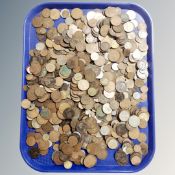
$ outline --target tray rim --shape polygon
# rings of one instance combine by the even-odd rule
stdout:
[[[131,6],[138,9],[137,13],[145,20],[145,19],[149,22],[150,32],[150,49],[151,47],[150,54],[152,65],[151,80],[152,86],[151,84],[150,90],[152,91],[152,95],[151,99],[152,103],[151,108],[152,106],[152,126],[153,126],[152,130],[153,142],[152,147],[152,151],[149,155],[148,159],[144,165],[135,167],[133,170],[112,170],[96,170],[86,169],[88,170],[82,172],[81,170],[76,171],[72,169],[68,170],[65,169],[61,170],[55,170],[51,171],[42,169],[41,167],[37,167],[27,160],[24,154],[22,146],[22,134],[24,117],[22,117],[22,112],[23,114],[24,109],[21,108],[20,119],[20,134],[19,147],[21,155],[26,164],[33,169],[40,172],[45,172],[54,173],[58,172],[65,173],[132,173],[137,172],[142,170],[149,165],[153,158],[155,153],[155,119],[154,90],[154,66],[153,68],[154,63],[153,56],[154,50],[153,45],[154,47],[153,38],[153,24],[152,19],[146,9],[137,3],[123,2],[113,2],[115,1],[109,2],[81,2],[71,2],[65,1],[67,2],[60,1],[62,2],[48,2],[40,3],[33,7],[27,14],[24,20],[23,27],[23,43],[22,70],[22,74],[21,95],[21,100],[23,99],[24,93],[22,86],[24,85],[25,75],[24,77],[25,67],[25,52],[26,44],[25,40],[26,36],[26,26],[28,19],[33,12],[38,8],[42,6],[51,5],[59,5],[57,4],[64,5],[72,5],[70,4],[79,5],[88,5],[92,4],[96,6],[99,5],[106,5],[110,6],[117,5]],[[138,11],[142,11],[144,13],[144,17],[140,12]]]

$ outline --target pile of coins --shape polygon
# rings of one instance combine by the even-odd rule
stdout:
[[[137,21],[137,14],[131,10],[124,11],[117,7],[108,7],[103,10],[98,9],[89,11],[85,15],[81,9],[75,8],[71,10],[65,9],[60,10],[44,8],[40,14],[33,19],[32,24],[36,31],[38,41],[34,49],[30,50],[30,61],[27,70],[26,79],[27,83],[24,87],[28,97],[21,102],[22,108],[26,109],[26,113],[28,122],[28,127],[34,130],[27,134],[26,142],[29,147],[29,155],[33,158],[46,155],[50,147],[53,147],[52,161],[57,165],[64,165],[65,169],[70,169],[73,163],[79,165],[83,165],[88,168],[94,167],[99,159],[104,160],[108,157],[108,148],[116,151],[114,157],[119,165],[127,165],[129,162],[133,165],[139,165],[148,151],[147,136],[141,129],[147,128],[149,117],[149,113],[146,107],[139,107],[139,104],[147,100],[147,92],[148,64],[145,58],[148,50],[147,39],[147,28],[145,23]],[[55,22],[61,18],[66,19],[56,26]]]

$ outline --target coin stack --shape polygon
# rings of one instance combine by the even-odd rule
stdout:
[[[139,107],[141,103],[147,100],[147,91],[148,65],[146,58],[148,49],[147,40],[147,27],[145,23],[137,21],[137,14],[132,10],[123,10],[117,7],[108,7],[103,10],[97,9],[88,11],[86,16],[80,8],[58,10],[45,8],[32,20],[32,24],[36,31],[38,41],[33,49],[29,53],[31,58],[29,64],[26,68],[26,79],[27,83],[24,87],[28,98],[22,100],[21,106],[25,109],[28,123],[28,127],[34,129],[26,135],[26,143],[29,147],[29,154],[32,159],[48,154],[48,150],[53,147],[53,153],[51,158],[56,165],[63,165],[66,169],[70,169],[73,164],[81,165],[90,168],[96,165],[98,159],[105,160],[108,156],[109,149],[117,150],[114,156],[118,165],[124,166],[130,162],[133,165],[139,165],[148,151],[147,136],[142,129],[147,128],[149,117],[149,113],[147,107]],[[62,18],[65,22],[55,22]]]

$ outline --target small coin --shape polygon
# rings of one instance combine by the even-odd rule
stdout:
[[[71,15],[74,19],[78,19],[82,17],[83,15],[83,11],[82,10],[78,8],[74,8],[71,12]]]
[[[50,15],[50,9],[46,8],[44,9],[43,9],[41,13],[43,17],[48,18]]]
[[[68,9],[65,9],[61,10],[61,17],[64,18],[68,18],[70,15],[70,13]]]
[[[41,27],[43,23],[43,21],[42,17],[37,16],[33,18],[35,19],[32,20],[32,25],[35,27]]]
[[[115,26],[117,26],[121,24],[122,22],[121,18],[118,16],[113,16],[111,19],[111,24]]]
[[[128,158],[125,152],[121,149],[119,149],[115,154],[115,159],[119,165],[123,166],[127,164],[128,164]]]
[[[130,115],[129,111],[127,110],[122,110],[119,115],[120,120],[125,122],[129,119]]]
[[[64,168],[67,169],[71,169],[72,167],[72,162],[70,161],[65,161],[64,164]]]
[[[103,109],[102,107],[104,113],[107,114],[111,114],[112,110],[109,103],[107,103],[103,105]]]
[[[36,44],[36,49],[39,51],[41,51],[45,49],[45,44],[41,42],[40,42]]]
[[[143,112],[139,114],[139,118],[142,119],[144,119],[147,123],[149,119],[149,113],[147,112]]]
[[[55,85],[59,87],[61,87],[63,85],[64,81],[61,77],[56,77],[55,80],[56,80]]]
[[[124,30],[127,32],[132,32],[134,29],[134,24],[131,22],[127,22],[122,26],[124,26]]]
[[[28,152],[29,156],[33,159],[34,159],[38,158],[40,150],[39,152],[39,149],[37,147],[33,147],[29,149]]]
[[[140,123],[140,121],[139,117],[135,116],[137,115],[133,115],[129,117],[129,124],[133,127],[138,127]]]
[[[28,136],[26,140],[27,145],[30,146],[34,146],[36,142],[35,137],[33,136]]]
[[[146,142],[147,138],[147,137],[145,133],[140,133],[138,139],[139,142]]]
[[[60,11],[57,9],[51,9],[50,12],[50,18],[54,20],[56,20],[60,18]]]
[[[78,143],[78,138],[75,136],[73,135],[68,138],[68,142],[73,146],[77,145]]]
[[[116,15],[118,15],[119,12],[118,12],[117,8],[113,7],[107,7],[105,10],[105,15],[108,17],[112,17]]]
[[[90,168],[95,166],[97,162],[97,158],[93,155],[88,154],[84,159],[84,161],[83,162],[85,167]]]
[[[102,126],[100,130],[101,134],[104,135],[109,135],[110,134],[110,130],[109,126]]]
[[[87,80],[83,79],[79,81],[78,82],[78,88],[83,91],[87,90],[89,87],[89,82]]]
[[[49,136],[49,140],[52,142],[57,142],[59,139],[59,135],[58,131],[53,130],[53,131],[50,132]]]
[[[24,99],[21,103],[22,108],[27,109],[31,106],[31,101],[27,100],[29,99]]]
[[[108,143],[107,143],[109,148],[112,149],[117,149],[119,145],[118,141],[116,139],[112,138],[113,139],[110,139]]]
[[[136,18],[136,14],[135,11],[131,10],[128,10],[126,13],[128,16],[130,20],[134,20]]]
[[[132,139],[137,139],[138,138],[140,133],[138,128],[136,128],[129,131],[129,137]]]
[[[120,59],[121,55],[119,51],[115,49],[111,49],[109,52],[109,53],[108,57],[111,62],[118,62],[116,63],[120,62]]]
[[[59,111],[62,112],[63,110],[63,116],[68,119],[72,119],[75,113],[74,110],[71,109],[69,104],[66,104],[66,102],[63,106],[63,103],[61,107],[60,105]]]
[[[117,125],[116,128],[116,133],[120,136],[121,136],[127,133],[127,129],[125,124],[121,123]]]
[[[130,159],[132,164],[135,165],[139,165],[141,163],[142,159],[142,157],[140,153],[136,153],[136,152],[132,154]]]
[[[49,62],[46,66],[46,70],[49,72],[54,72],[56,67],[55,66],[54,64],[50,63]]]

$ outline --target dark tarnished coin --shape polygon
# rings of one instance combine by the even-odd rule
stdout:
[[[127,133],[128,129],[127,131],[126,125],[121,123],[122,124],[118,124],[116,128],[116,133],[121,136]]]
[[[127,164],[128,164],[128,157],[125,152],[121,149],[119,149],[115,154],[115,159],[119,165],[123,166]]]
[[[124,97],[124,94],[122,93],[116,93],[115,97],[116,101],[120,102],[123,101]]]
[[[63,115],[66,119],[72,119],[75,113],[73,109],[69,108],[68,108],[64,110]]]
[[[33,159],[39,158],[38,157],[40,153],[39,149],[36,147],[31,147],[28,152],[29,156]]]

